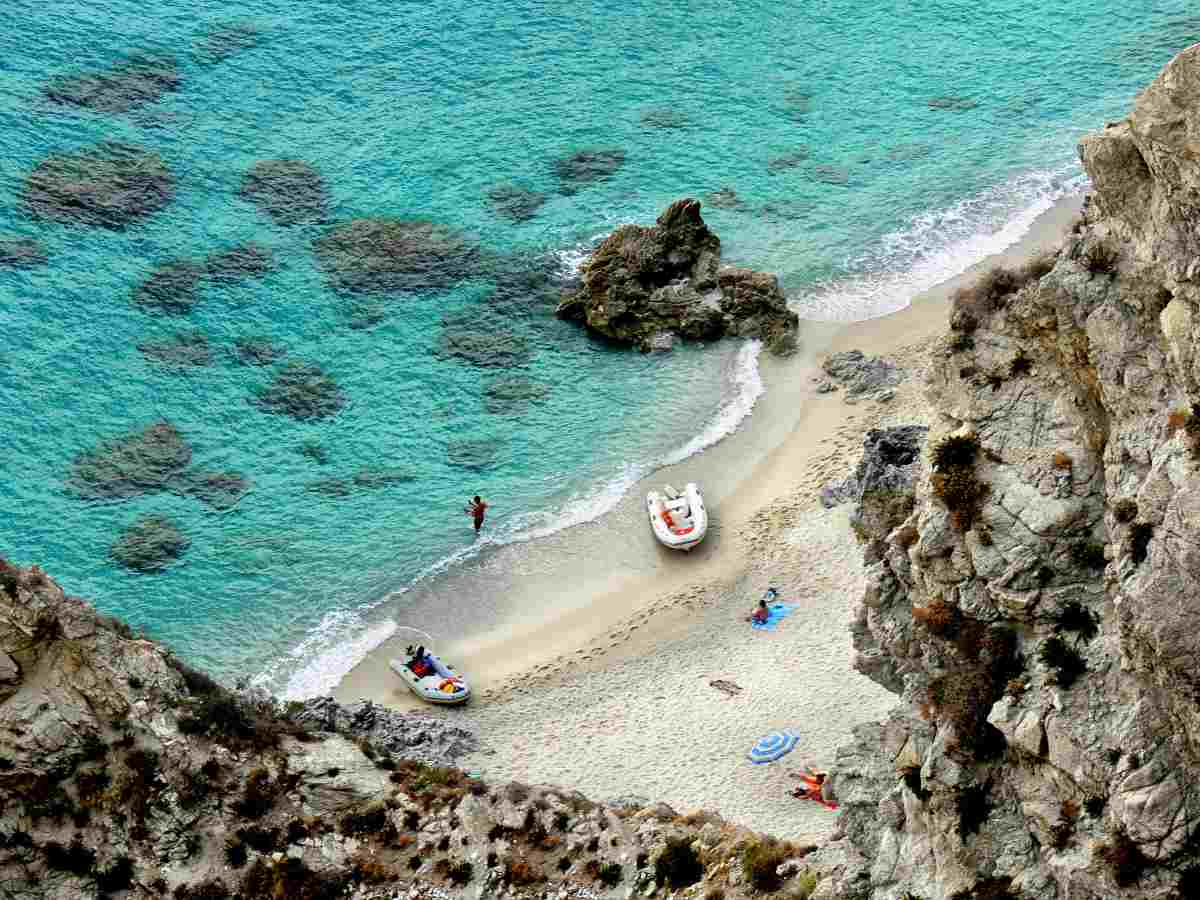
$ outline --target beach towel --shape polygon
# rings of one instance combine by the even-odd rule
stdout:
[[[753,628],[761,630],[773,630],[776,624],[796,609],[796,605],[780,602],[776,602],[768,606],[768,616],[766,622],[751,622]]]

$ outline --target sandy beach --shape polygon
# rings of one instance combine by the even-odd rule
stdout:
[[[481,607],[477,620],[457,629],[448,617],[438,622],[433,598],[421,598],[436,634],[464,634],[444,650],[472,680],[478,695],[465,709],[431,710],[477,727],[484,747],[464,764],[489,779],[565,784],[599,800],[633,795],[670,804],[680,813],[707,808],[741,824],[793,840],[813,840],[830,832],[836,815],[788,796],[790,772],[808,763],[827,766],[854,724],[881,718],[896,698],[852,670],[848,616],[862,589],[861,551],[848,524],[849,507],[822,508],[820,487],[853,472],[868,428],[932,423],[922,391],[927,354],[946,327],[948,297],[956,287],[991,265],[1017,263],[1038,249],[1055,245],[1082,200],[1072,196],[1045,213],[1016,245],[920,296],[901,312],[859,323],[802,323],[802,350],[789,360],[762,359],[766,393],[740,431],[699,456],[660,472],[633,488],[614,514],[549,538],[534,556],[484,559],[455,585],[459,591],[495,587],[504,599]],[[647,483],[701,481],[714,518],[710,535],[693,554],[673,554],[653,544],[640,504]],[[827,354],[853,348],[891,359],[906,372],[890,401],[848,402],[843,391],[819,394],[820,362]],[[418,703],[386,668],[397,648],[387,641],[349,673],[334,693],[341,700],[368,698],[393,707],[416,708]],[[803,738],[794,753],[771,765],[751,766],[744,756],[758,737],[779,727],[797,730]],[[768,585],[797,608],[772,631],[754,631],[744,619]]]

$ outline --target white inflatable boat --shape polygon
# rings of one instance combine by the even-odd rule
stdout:
[[[707,530],[708,516],[700,490],[695,483],[688,483],[681,494],[669,485],[664,485],[662,493],[649,491],[646,501],[650,523],[657,539],[664,545],[673,549],[690,550],[702,541]]]
[[[432,649],[433,639],[427,634],[416,629],[400,628],[398,632],[414,633],[418,636],[407,646],[403,657],[390,660],[389,666],[406,684],[415,695],[431,704],[454,705],[466,702],[471,696],[470,685],[452,665],[442,660]],[[401,640],[410,639],[407,634],[402,634]]]

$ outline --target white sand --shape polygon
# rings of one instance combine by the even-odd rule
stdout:
[[[715,523],[703,545],[689,555],[654,550],[636,498],[609,519],[556,537],[563,561],[550,570],[527,573],[504,586],[516,615],[452,646],[453,658],[477,688],[477,698],[465,709],[430,710],[477,725],[485,746],[463,763],[488,779],[562,784],[601,800],[634,794],[671,804],[682,814],[703,807],[752,828],[794,840],[814,840],[830,832],[836,816],[817,805],[787,796],[795,781],[786,775],[807,763],[827,767],[855,724],[882,718],[896,698],[852,670],[848,617],[863,588],[861,551],[847,524],[848,507],[824,510],[816,499],[823,483],[850,473],[861,455],[862,435],[872,426],[929,422],[921,374],[929,344],[946,329],[947,297],[970,273],[940,286],[895,315],[851,325],[801,326],[807,353],[777,370],[787,383],[773,387],[759,407],[795,404],[793,425],[764,456],[740,433],[678,468],[719,470],[717,502],[709,497]],[[895,359],[910,371],[892,402],[847,404],[841,393],[816,395],[817,351],[853,348]],[[396,648],[384,644],[345,678],[335,694],[344,701],[362,697],[406,709],[418,705],[385,669]],[[1056,238],[1080,205],[1077,197],[1049,211],[1019,245],[977,267],[1018,261]],[[796,751],[776,763],[754,767],[744,756],[758,737],[779,728],[794,728],[804,737]],[[755,631],[743,620],[768,585],[799,607],[772,632]],[[709,684],[720,678],[743,689],[732,698]],[[757,407],[749,431],[772,428]],[[673,472],[656,477],[685,482]]]

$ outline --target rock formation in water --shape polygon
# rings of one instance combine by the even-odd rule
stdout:
[[[1095,190],[1058,252],[1015,271],[994,271],[955,297],[950,334],[935,352],[928,391],[942,417],[909,481],[907,502],[897,503],[897,482],[863,492],[858,516],[870,586],[852,616],[857,668],[904,699],[886,722],[859,728],[837,763],[845,864],[813,897],[1072,900],[1200,897],[1200,400],[1200,44],[1180,54],[1138,98],[1130,117],[1084,138],[1079,149]]]
[[[781,353],[794,347],[798,316],[791,312],[774,276],[742,268],[720,266],[720,239],[708,229],[701,217],[699,200],[677,200],[659,217],[655,226],[622,225],[599,246],[584,267],[582,287],[562,300],[557,311],[559,317],[584,323],[589,329],[616,341],[635,344],[642,350],[669,349],[675,335],[690,339],[708,340],[730,335],[761,338],[772,349]]]
[[[246,173],[239,194],[254,203],[277,224],[286,226],[323,222],[328,214],[329,194],[323,178],[311,165],[300,160],[280,159],[259,161]]]
[[[159,154],[138,147],[112,142],[104,142],[90,148],[50,156],[37,164],[26,179],[22,200],[31,216],[37,219],[102,227],[119,230],[166,207],[174,196],[174,178]]]
[[[688,896],[743,898],[766,890],[810,891],[816,880],[803,859],[811,849],[755,835],[704,812],[680,817],[669,806],[631,799],[601,805],[570,789],[487,783],[449,765],[479,745],[475,734],[442,718],[396,712],[363,701],[345,707],[326,697],[282,706],[265,695],[229,691],[156,644],[65,593],[38,568],[20,569],[0,559],[0,895],[13,900],[234,900],[381,900],[405,897],[624,898],[685,891]]]
[[[445,289],[479,272],[479,250],[452,227],[425,220],[405,220],[385,218],[362,218],[334,225],[314,242],[314,251],[331,287],[344,294],[383,294],[399,292],[416,292]]]
[[[55,78],[42,89],[46,97],[54,103],[109,113],[124,113],[159,101],[165,94],[178,90],[182,81],[176,61],[169,57],[138,56],[105,70]]]

